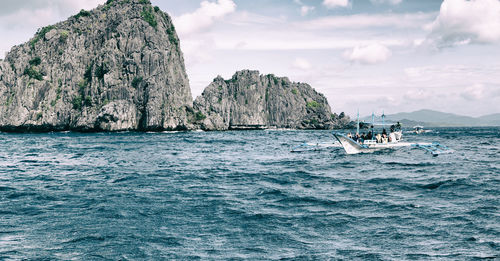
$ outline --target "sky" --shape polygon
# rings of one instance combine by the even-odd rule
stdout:
[[[472,116],[478,116],[500,112],[500,0],[213,0],[151,0],[152,3],[171,15],[180,38],[193,96],[199,96],[218,74],[229,79],[237,70],[248,69],[287,77],[294,81],[307,83],[326,96],[334,112],[345,112],[353,118],[359,109],[360,115],[407,112],[423,109],[430,109]],[[3,0],[0,12],[0,59],[12,46],[28,41],[40,27],[61,21],[83,9],[93,9],[106,0]]]

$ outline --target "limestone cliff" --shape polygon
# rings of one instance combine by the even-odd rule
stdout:
[[[129,130],[167,130],[193,128],[188,122],[188,115],[192,105],[192,98],[178,39],[171,18],[157,7],[152,7],[148,0],[108,0],[106,4],[90,11],[85,10],[63,22],[42,28],[28,43],[13,47],[0,64],[0,130],[14,131],[29,130],[40,131],[59,130],[106,131]]]
[[[197,112],[195,119],[199,123],[201,128],[207,130],[221,130],[269,127],[307,129],[329,129],[343,126],[350,119],[341,114],[342,118],[332,113],[326,97],[312,89],[308,84],[291,82],[288,78],[280,78],[273,75],[260,75],[258,71],[243,70],[238,72],[228,81],[219,76],[205,89],[202,95],[195,100],[194,107]]]

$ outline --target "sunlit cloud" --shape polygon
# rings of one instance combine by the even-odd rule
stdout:
[[[374,4],[387,4],[396,5],[401,4],[402,0],[371,0],[369,1],[373,3]]]
[[[430,31],[428,39],[431,43],[441,47],[466,45],[473,43],[496,43],[500,42],[500,1],[496,0],[473,0],[469,1],[463,0],[444,0],[441,6],[439,14],[435,21],[425,27]]]
[[[384,62],[393,54],[388,48],[383,45],[379,44],[372,44],[365,46],[357,46],[350,50],[345,51],[343,55],[345,59],[349,60],[350,62],[354,62],[364,64],[374,64]]]
[[[231,0],[218,0],[217,2],[213,2],[205,1],[201,2],[200,7],[192,13],[188,13],[184,14],[179,17],[174,18],[174,22],[178,33],[182,35],[187,35],[201,31],[208,28],[214,24],[217,20],[221,19],[227,15],[234,12],[236,9],[236,4]]]
[[[341,7],[347,7],[351,5],[351,4],[349,0],[324,0],[323,3],[324,6],[331,9]]]

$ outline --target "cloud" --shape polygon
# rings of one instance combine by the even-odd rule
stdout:
[[[208,28],[212,25],[218,20],[229,14],[234,12],[236,9],[236,4],[231,0],[217,0],[217,2],[213,2],[205,1],[201,2],[200,7],[192,13],[188,13],[174,19],[174,23],[176,27],[177,32],[182,35],[187,35],[201,31]]]
[[[415,90],[408,90],[403,96],[403,98],[409,101],[423,101],[431,99],[435,97],[436,96],[435,93],[432,92],[428,90],[421,89],[417,89]]]
[[[336,8],[339,7],[347,7],[351,4],[349,0],[324,0],[323,3],[323,5],[330,9]]]
[[[427,41],[439,47],[445,47],[463,45],[474,43],[495,43],[500,42],[500,0],[473,0],[469,1],[463,0],[444,0],[441,6],[439,14],[433,23],[426,26],[426,29],[430,31]]]
[[[21,1],[11,0],[3,0],[2,3],[2,7],[0,10],[0,16],[2,16],[15,13],[20,10],[24,10],[26,11],[33,10],[37,10],[49,8],[55,10],[59,10],[61,14],[64,14],[76,12],[82,9],[89,9],[97,7],[99,4],[103,4],[106,0],[75,0],[71,1],[63,0],[25,0]]]
[[[14,1],[2,1],[2,8],[0,8],[0,34],[5,36],[0,43],[0,58],[3,58],[4,54],[13,46],[29,40],[39,28],[64,20],[70,16],[76,14],[81,9],[92,9],[105,2],[105,0],[83,0],[77,1],[55,0],[48,1],[46,0],[36,0]]]
[[[373,4],[386,4],[397,5],[401,3],[403,1],[401,0],[371,0],[369,1]]]
[[[372,44],[365,46],[357,46],[350,50],[345,51],[343,55],[345,59],[350,60],[348,61],[364,64],[374,64],[383,62],[387,60],[392,54],[392,53],[388,48],[383,45],[379,44]]]
[[[316,19],[305,22],[299,25],[306,29],[314,30],[323,29],[356,29],[379,28],[385,27],[390,28],[408,28],[421,29],[422,24],[429,23],[436,16],[435,13],[412,13],[408,14],[361,14],[337,16],[329,16]]]
[[[483,99],[485,96],[485,88],[483,84],[475,84],[471,86],[466,88],[460,93],[461,97],[467,100],[472,101]]]
[[[307,59],[300,58],[296,58],[292,66],[295,69],[304,70],[308,70],[312,68],[312,66],[309,61],[305,60]]]
[[[316,8],[312,6],[308,6],[304,5],[305,6],[302,6],[300,10],[301,12],[301,16],[305,16],[307,15],[315,9]]]

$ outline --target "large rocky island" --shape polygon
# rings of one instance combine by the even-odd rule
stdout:
[[[203,114],[201,128],[207,130],[218,130],[260,128],[267,128],[271,127],[280,128],[307,129],[328,129],[342,127],[350,122],[347,117],[340,117],[332,113],[327,100],[323,95],[317,92],[308,84],[291,82],[288,78],[282,78],[271,75],[262,75],[257,71],[244,70],[235,73],[228,81],[219,76],[205,89],[202,95],[195,100],[194,108]]]
[[[148,0],[110,0],[91,11],[83,11],[60,23],[41,28],[29,42],[13,47],[4,60],[0,60],[0,131],[60,131],[64,130],[87,131],[120,131],[124,130],[149,131],[202,129],[207,130],[219,130],[272,127],[310,129],[326,129],[343,127],[350,122],[347,116],[332,114],[326,98],[315,91],[308,84],[290,82],[287,78],[279,78],[272,75],[261,76],[257,71],[239,71],[228,81],[218,76],[194,103],[191,92],[178,37],[171,18],[157,7],[153,7]]]
[[[79,130],[83,131],[102,130],[110,131],[123,130],[146,130],[183,129],[188,128],[186,107],[192,107],[192,98],[178,39],[171,19],[168,15],[144,0],[122,1],[114,0],[106,3],[91,11],[82,11],[66,21],[40,29],[29,42],[12,48],[0,66],[0,125],[2,130]]]

